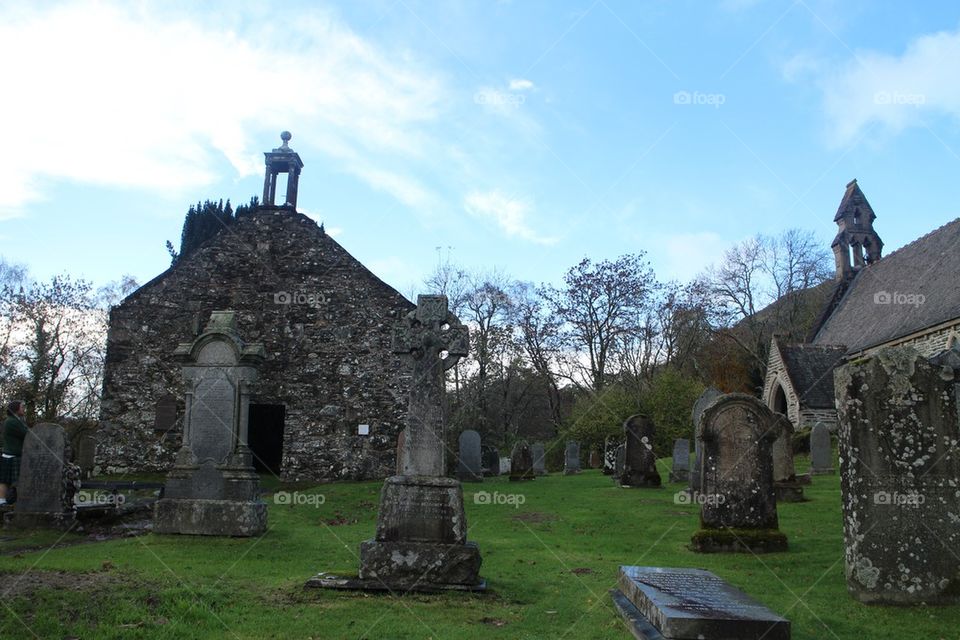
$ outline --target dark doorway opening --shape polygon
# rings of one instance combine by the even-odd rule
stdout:
[[[774,401],[773,412],[780,413],[786,415],[788,411],[787,400],[783,387],[778,383],[774,396]]]
[[[280,476],[282,458],[285,405],[250,404],[249,408],[248,433],[248,445],[253,455],[253,465],[257,471],[263,473],[268,472]]]

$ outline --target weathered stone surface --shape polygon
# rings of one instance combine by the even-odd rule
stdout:
[[[810,473],[813,475],[826,475],[835,473],[833,462],[833,455],[831,445],[831,437],[829,429],[823,422],[817,422],[811,430],[810,439],[810,458],[811,462]]]
[[[674,445],[672,459],[672,466],[669,477],[670,482],[689,482],[690,476],[690,442],[686,439],[676,439]]]
[[[691,411],[691,419],[695,450],[694,465],[691,471],[690,478],[690,492],[695,495],[702,493],[701,475],[703,465],[701,443],[696,434],[702,413],[708,406],[722,395],[720,391],[712,386],[704,390],[695,403]]]
[[[787,538],[779,531],[773,477],[772,445],[777,436],[772,413],[762,402],[747,394],[728,394],[716,399],[701,414],[697,434],[703,448],[703,471],[701,496],[693,495],[701,505],[701,529],[693,537],[693,550],[704,552],[721,551],[741,551],[762,552],[786,550]]]
[[[942,364],[947,358],[929,361],[908,347],[882,349],[874,356],[852,362],[834,371],[839,417],[840,462],[847,587],[855,599],[867,603],[906,604],[960,602],[960,562],[956,550],[960,548],[960,452],[958,448],[958,387],[960,368]]]
[[[790,640],[791,634],[790,622],[709,571],[697,569],[622,566],[619,573],[618,590],[614,594],[614,600],[620,610],[631,622],[639,617],[655,628],[655,634],[644,628],[634,628],[636,637],[662,640],[693,640],[702,639],[735,640]]]
[[[614,477],[613,475],[614,480],[618,482],[623,473],[626,461],[626,444],[621,442],[616,449],[615,453],[616,459]]]
[[[14,511],[5,515],[7,526],[19,528],[44,528],[69,529],[76,524],[76,512],[73,498],[78,488],[79,476],[79,467],[68,462],[70,458],[70,447],[64,428],[54,423],[40,423],[30,429],[24,441],[18,487],[18,497]]]
[[[579,442],[573,441],[566,442],[564,473],[566,475],[577,474],[581,472],[580,453],[580,446]]]
[[[395,476],[385,480],[381,493],[376,535],[377,541],[433,542],[443,544],[465,544],[467,535],[466,520],[460,483],[453,478],[422,476]]]
[[[257,368],[265,357],[262,344],[245,344],[236,332],[236,314],[232,311],[214,311],[203,333],[190,343],[181,343],[175,351],[176,359],[183,363],[182,372],[187,387],[184,422],[184,441],[166,481],[163,498],[156,503],[154,529],[157,533],[178,534],[246,536],[258,535],[266,531],[266,507],[259,499],[259,478],[252,465],[252,457],[247,445],[247,419],[251,389],[257,378]]]
[[[776,502],[780,503],[787,502],[800,502],[805,501],[803,486],[804,482],[797,476],[795,469],[792,443],[795,430],[790,420],[785,415],[774,413],[773,428],[777,434],[772,448]]]
[[[388,586],[392,590],[401,592],[414,591],[416,586],[442,585],[447,584],[470,586],[477,586],[482,559],[476,543],[452,544],[419,543],[410,541],[387,542],[370,540],[361,543],[359,577],[363,580]]]
[[[535,472],[533,466],[533,457],[532,452],[528,444],[523,441],[519,441],[515,445],[512,451],[510,459],[510,481],[520,481],[533,480],[535,477]]]
[[[511,470],[511,460],[509,457],[501,456],[499,459],[499,463],[500,475],[510,474]]]
[[[617,449],[621,443],[620,438],[613,436],[609,436],[605,439],[604,446],[604,458],[602,471],[604,475],[614,475],[616,468],[616,456]]]
[[[483,482],[481,439],[480,434],[473,430],[465,430],[459,436],[459,454],[457,476],[461,482]]]
[[[541,476],[547,474],[545,456],[545,446],[541,443],[534,443],[531,448],[531,452],[533,457],[533,468],[535,475]]]
[[[662,481],[656,467],[656,458],[653,448],[655,433],[655,427],[653,421],[647,416],[638,414],[629,417],[623,424],[625,439],[625,463],[624,468],[619,478],[620,485],[624,487],[641,487],[660,488]]]
[[[96,462],[100,473],[169,472],[182,442],[179,421],[170,423],[171,409],[164,397],[184,398],[184,386],[170,346],[199,334],[213,309],[236,308],[239,332],[249,341],[263,343],[268,357],[261,367],[255,403],[285,406],[280,474],[284,480],[381,479],[394,472],[397,435],[403,427],[411,375],[389,350],[394,322],[414,305],[370,272],[307,216],[289,209],[262,207],[249,213],[160,276],[133,293],[111,311]],[[371,425],[369,437],[357,434],[359,422]]]
[[[591,449],[588,460],[589,467],[592,469],[599,469],[602,465],[602,459],[600,453],[595,449]]]
[[[482,445],[482,460],[483,472],[485,476],[496,476],[500,475],[500,454],[496,447],[489,445]]]

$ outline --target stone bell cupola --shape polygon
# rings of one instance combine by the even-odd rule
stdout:
[[[281,146],[265,153],[265,177],[262,204],[266,206],[276,206],[275,202],[278,176],[282,173],[287,173],[286,196],[281,206],[296,208],[297,200],[299,175],[304,165],[299,156],[288,144],[293,135],[288,131],[283,131],[280,135],[282,142]]]
[[[838,226],[838,232],[831,246],[835,256],[836,266],[835,279],[840,280],[848,279],[861,269],[881,259],[883,243],[873,226],[876,215],[854,178],[848,185],[834,219]]]

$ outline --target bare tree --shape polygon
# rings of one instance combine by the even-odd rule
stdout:
[[[560,332],[562,322],[556,317],[547,312],[543,301],[531,283],[516,282],[511,286],[512,300],[510,314],[514,330],[514,340],[518,352],[523,354],[526,361],[543,383],[547,392],[547,399],[554,427],[559,428],[561,424],[560,398],[558,369],[562,351]]]

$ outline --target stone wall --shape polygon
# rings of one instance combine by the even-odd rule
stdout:
[[[381,478],[394,473],[397,439],[405,418],[409,378],[390,351],[392,328],[398,317],[414,307],[409,301],[373,275],[309,218],[288,208],[262,207],[246,215],[115,307],[111,312],[100,426],[97,436],[98,472],[167,471],[179,446],[184,397],[180,370],[171,357],[178,343],[192,341],[215,309],[236,309],[239,333],[249,342],[263,342],[268,353],[250,402],[285,406],[281,476],[284,480]],[[370,425],[370,435],[358,435],[359,424]]]
[[[875,355],[880,350],[889,346],[909,346],[925,357],[932,357],[952,347],[951,340],[957,340],[960,335],[960,319],[952,323],[935,330],[910,336],[902,340],[895,340],[866,350],[858,354],[851,354],[851,358]]]

